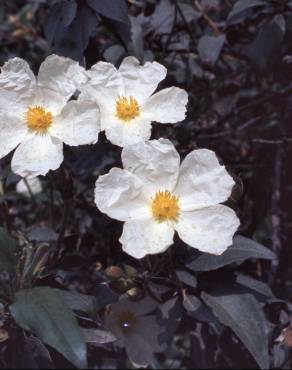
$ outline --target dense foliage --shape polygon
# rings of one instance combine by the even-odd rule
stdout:
[[[0,161],[0,292],[1,296],[0,325],[0,367],[5,368],[46,368],[61,367],[124,368],[134,364],[158,368],[291,368],[291,329],[292,268],[290,203],[291,199],[292,85],[292,2],[283,0],[106,0],[3,0],[0,5],[1,65],[10,58],[16,56],[26,59],[35,71],[47,55],[54,53],[75,59],[88,69],[100,59],[118,65],[125,56],[134,55],[142,62],[156,60],[168,68],[168,76],[160,87],[179,86],[187,90],[189,97],[187,120],[174,125],[154,125],[153,138],[166,137],[174,143],[182,158],[194,148],[208,148],[214,150],[236,180],[236,185],[227,205],[235,209],[241,220],[241,226],[232,246],[221,257],[201,253],[177,239],[167,252],[137,260],[123,253],[119,241],[123,224],[98,211],[93,201],[95,180],[114,166],[121,167],[120,148],[111,145],[103,134],[95,146],[65,147],[65,162],[60,169],[41,179],[43,191],[38,194],[19,194],[14,190],[19,179],[10,169],[11,155]]]

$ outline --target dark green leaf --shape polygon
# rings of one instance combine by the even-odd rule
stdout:
[[[266,5],[267,4],[265,1],[261,0],[238,0],[234,5],[228,16],[227,20],[229,24],[231,23],[235,23],[240,21],[245,18],[244,17],[247,11],[251,10],[253,8]]]
[[[94,10],[99,14],[110,19],[121,22],[127,24],[129,24],[128,12],[128,8],[125,0],[106,0],[108,1],[100,0],[87,0],[87,4]]]
[[[215,270],[227,265],[234,263],[240,264],[246,260],[251,258],[256,259],[264,259],[271,260],[276,259],[276,255],[270,250],[262,245],[251,239],[241,236],[236,236],[233,241],[233,245],[226,250],[222,255],[218,256],[205,253],[202,254],[194,260],[185,265],[192,270],[197,271],[206,271]]]
[[[97,313],[97,302],[95,297],[78,293],[79,292],[63,291],[60,290],[60,295],[61,293],[62,297],[66,303],[72,310],[79,311],[86,313],[90,316],[90,317],[95,318]]]
[[[72,22],[75,17],[77,9],[77,5],[75,1],[69,0],[71,1],[63,1],[53,5],[50,9],[44,25],[44,32],[47,39],[50,44],[54,43],[55,36],[64,28],[69,26]]]
[[[194,288],[197,286],[197,281],[196,277],[187,271],[181,270],[176,270],[176,273],[179,280],[185,284]]]
[[[169,319],[170,314],[172,309],[173,309],[176,304],[178,300],[178,297],[173,297],[164,303],[159,306],[159,308],[162,314],[162,318],[165,319]]]
[[[117,338],[110,332],[105,330],[97,329],[87,329],[83,328],[82,331],[84,337],[86,342],[94,345],[98,345],[107,343],[111,343],[117,340]]]
[[[45,226],[37,226],[35,227],[34,227],[29,231],[27,236],[29,240],[33,241],[44,242],[51,241],[55,241],[58,239],[58,235],[52,228]]]
[[[260,305],[253,295],[249,294],[235,294],[211,295],[204,292],[202,294],[202,298],[207,305],[212,309],[214,313],[223,324],[231,328],[240,339],[252,355],[259,365],[261,369],[269,369],[268,339],[267,334],[266,320],[262,309]]]
[[[16,293],[15,301],[10,307],[11,313],[15,320],[22,328],[35,334],[38,338],[58,351],[78,368],[86,368],[86,347],[82,333],[72,312],[63,299],[61,290],[45,287],[39,287],[28,290],[22,290]]]
[[[268,285],[262,282],[252,278],[246,275],[238,274],[236,278],[236,282],[250,290],[254,291],[264,296],[269,298],[273,298],[274,294],[273,293]]]
[[[250,46],[249,46],[247,55],[251,63],[257,68],[263,70],[272,67],[278,63],[281,55],[282,42],[284,37],[283,26],[281,22],[281,18],[275,17],[273,21],[263,24],[258,33],[256,37]]]
[[[225,35],[215,36],[214,36],[205,35],[200,38],[198,45],[198,50],[200,57],[202,61],[209,64],[214,65],[218,59],[221,51],[224,45],[226,39]]]
[[[15,269],[16,261],[17,245],[17,241],[8,235],[4,228],[0,227],[0,272],[3,271],[11,272]]]
[[[194,295],[190,295],[186,294],[183,301],[183,305],[186,310],[190,312],[193,312],[199,309],[201,305],[201,301],[195,296]]]
[[[54,45],[57,52],[61,55],[72,58],[81,62],[83,61],[83,53],[88,45],[90,37],[92,37],[96,29],[97,25],[97,18],[96,14],[87,7],[83,7],[78,11],[76,16],[70,26],[66,28],[64,27],[57,32],[54,41]]]

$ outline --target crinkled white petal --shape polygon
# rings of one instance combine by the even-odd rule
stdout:
[[[109,82],[110,84],[115,80],[117,72],[117,70],[113,64],[101,61],[92,66],[90,70],[88,71],[87,71],[89,78],[89,79],[88,83],[94,85],[105,85]]]
[[[115,106],[115,101],[117,97],[124,94],[124,90],[121,76],[116,69],[111,63],[99,62],[93,65],[89,71],[87,71],[89,78],[88,82],[80,87],[81,92],[79,98],[79,99],[84,100],[91,100],[97,103],[101,106],[110,111],[113,111]]]
[[[51,135],[56,137],[68,145],[75,146],[79,145],[92,144],[97,142],[100,129],[99,114],[99,109],[95,103],[83,101],[69,101],[59,116],[55,117],[49,131]]]
[[[150,207],[146,196],[144,192],[144,185],[139,179],[130,172],[117,168],[112,168],[108,174],[99,177],[96,182],[95,191],[95,202],[100,211],[107,214],[110,217],[122,221],[150,217]]]
[[[38,194],[42,192],[42,185],[40,179],[37,177],[32,177],[34,178],[28,177],[24,180],[25,179],[21,179],[16,185],[16,192],[23,195],[27,197],[30,197],[30,192],[34,195]]]
[[[143,65],[140,65],[140,62],[134,57],[129,56],[124,59],[120,66],[119,71],[123,79],[123,83],[126,96],[132,96],[136,98],[141,104],[155,91],[160,81],[164,80],[167,73],[167,69],[162,65],[156,62],[147,62]]]
[[[112,114],[105,112],[103,108],[101,108],[101,129],[106,131],[105,132],[108,140],[113,144],[123,147],[133,144],[143,142],[149,139],[151,135],[151,121],[140,118],[135,119],[129,122],[125,122],[121,121]]]
[[[11,166],[13,171],[17,174],[23,177],[34,177],[40,175],[46,175],[49,170],[56,170],[61,164],[63,160],[63,143],[59,139],[51,137],[48,135],[41,135],[36,134],[32,135],[18,146],[13,156]]]
[[[230,195],[235,182],[228,173],[223,165],[220,164],[216,155],[213,151],[206,149],[199,149],[193,151],[186,156],[181,165],[178,182],[175,193],[180,196],[181,210],[191,210],[217,204],[226,201]]]
[[[14,114],[15,113],[24,109],[23,108],[27,103],[27,101],[31,96],[33,92],[36,85],[35,77],[29,66],[27,62],[20,58],[12,58],[4,64],[5,65],[1,68],[0,81],[0,109],[6,111],[10,111],[13,109]]]
[[[164,252],[173,242],[174,230],[172,226],[168,222],[158,223],[150,218],[149,219],[139,220],[133,220],[125,222],[122,235],[119,240],[122,245],[123,250],[128,254],[136,258],[142,258],[148,254],[155,254]]]
[[[163,123],[174,123],[179,122],[185,119],[186,113],[186,108],[188,100],[188,96],[186,91],[177,87],[171,87],[166,89],[165,89],[158,92],[153,95],[147,100],[142,108],[143,115],[148,118],[152,121]]]
[[[175,226],[180,238],[187,244],[192,247],[196,248],[200,251],[218,255],[222,254],[228,247],[232,245],[232,239],[239,226],[240,222],[235,212],[229,207],[222,205],[218,205],[187,212],[181,211],[177,222]]]
[[[44,88],[37,86],[34,91],[31,97],[27,100],[23,110],[22,115],[23,117],[23,112],[27,111],[28,107],[34,107],[38,106],[43,107],[47,111],[51,112],[54,117],[60,113],[68,101],[63,99],[65,98],[57,92],[50,89]]]
[[[18,144],[22,141],[27,133],[27,129],[24,123],[20,118],[6,114],[0,111],[0,159],[6,155],[11,151],[16,148]]]
[[[142,181],[152,193],[158,190],[167,190],[171,192],[176,186],[179,171],[180,159],[179,155],[174,146],[169,140],[160,138],[159,140],[152,140],[125,147],[122,152],[122,160],[124,168],[130,171],[140,178]]]
[[[82,67],[74,60],[56,55],[53,54],[47,57],[45,61],[41,65],[39,71],[37,80],[39,85],[43,88],[47,88],[57,92],[65,101],[69,99],[75,92],[80,86],[86,82],[88,78],[85,69]]]

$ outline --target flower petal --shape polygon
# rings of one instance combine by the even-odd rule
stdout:
[[[180,159],[179,155],[174,146],[168,139],[158,139],[132,145],[124,148],[122,152],[122,160],[124,168],[138,176],[143,183],[148,187],[151,193],[155,192],[158,190],[167,190],[172,191],[176,185],[179,171]]]
[[[1,68],[0,81],[0,109],[7,111],[13,109],[13,113],[19,110],[22,111],[24,106],[26,106],[27,99],[30,98],[36,85],[35,77],[29,66],[27,62],[20,58],[12,58],[4,64],[5,65]]]
[[[155,91],[160,81],[164,80],[167,73],[167,69],[162,65],[156,62],[147,62],[143,65],[140,65],[140,62],[135,58],[130,56],[124,59],[120,66],[119,71],[123,79],[123,83],[126,95],[135,97],[141,104]]]
[[[141,220],[133,220],[125,222],[122,234],[119,241],[121,242],[123,250],[128,254],[135,258],[142,258],[148,254],[155,254],[164,252],[173,242],[174,230],[172,226],[168,223],[164,222],[158,223],[151,218],[147,219]]]
[[[180,196],[181,209],[186,210],[192,210],[220,203],[226,201],[229,197],[235,183],[231,176],[229,175],[224,166],[220,164],[216,155],[214,152],[207,149],[197,149],[188,154],[182,163],[177,186],[175,190],[175,193]]]
[[[77,62],[72,60],[72,59],[59,56],[54,54],[47,57],[45,61],[41,64],[38,75],[38,84],[43,88],[47,88],[57,92],[62,96],[64,101],[68,100],[80,86],[86,82],[88,77],[83,67],[80,66]]]
[[[49,170],[56,170],[61,164],[63,160],[63,143],[59,139],[50,137],[49,135],[31,135],[28,139],[21,143],[19,147],[16,150],[12,159],[11,167],[14,172],[23,177],[29,176],[34,177],[40,175],[46,175]]]
[[[117,70],[113,64],[101,61],[92,66],[88,73],[90,79],[87,83],[94,85],[99,85],[106,86],[108,82],[110,86],[111,86],[117,77]]]
[[[110,217],[121,221],[130,220],[134,218],[141,218],[150,217],[150,211],[147,199],[144,193],[144,185],[138,178],[129,172],[118,168],[112,168],[108,174],[99,177],[96,182],[95,193],[95,202],[100,211],[107,214]]]
[[[105,130],[107,138],[111,143],[122,147],[137,143],[143,142],[149,139],[151,135],[151,122],[147,120],[139,119],[132,120],[131,122],[127,123],[122,122],[116,118],[113,114],[104,112],[101,107],[101,128]]]
[[[179,122],[185,119],[186,113],[186,108],[188,100],[188,95],[186,91],[177,87],[169,87],[171,88],[164,89],[153,95],[148,99],[142,108],[143,115],[148,118],[152,121],[163,123],[174,123]]]
[[[100,129],[99,116],[99,111],[97,105],[94,103],[83,101],[69,101],[66,105],[59,116],[55,117],[50,132],[51,135],[56,137],[68,145],[75,146],[80,145],[93,144],[97,142]]]
[[[122,83],[122,79],[116,68],[110,63],[103,62],[99,62],[94,65],[91,68],[87,73],[89,77],[89,81],[85,84],[80,87],[81,93],[79,97],[82,100],[91,100],[107,108],[114,104],[116,97],[124,94],[124,91]]]
[[[235,212],[229,207],[222,205],[213,206],[188,212],[181,212],[181,213],[175,226],[180,238],[187,244],[203,252],[219,255],[223,253],[230,245],[231,247],[233,237],[239,226],[240,222]]]
[[[2,112],[0,114],[0,158],[2,158],[10,152],[17,147],[24,138],[27,132],[27,129],[24,123],[20,118],[6,114]]]
[[[16,192],[23,195],[27,197],[30,197],[30,192],[35,195],[41,193],[42,191],[42,185],[40,179],[37,177],[32,177],[34,178],[28,177],[27,176],[26,181],[23,179],[21,179],[16,185]]]

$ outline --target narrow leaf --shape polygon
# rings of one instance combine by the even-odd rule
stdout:
[[[82,333],[72,312],[63,299],[62,294],[60,290],[46,287],[38,287],[28,290],[22,290],[16,293],[16,297],[15,301],[10,307],[11,313],[15,320],[22,328],[31,332],[35,335],[42,341],[58,351],[73,364],[79,368],[86,368],[86,345]]]
[[[262,0],[238,0],[234,5],[228,16],[227,20],[229,24],[241,21],[243,18],[245,13],[253,8],[266,5],[266,2]]]
[[[231,328],[249,351],[259,365],[261,369],[269,369],[268,339],[267,334],[266,320],[262,309],[260,305],[253,295],[249,294],[235,294],[211,295],[204,292],[202,294],[202,298],[206,304],[210,307],[221,323]]]
[[[197,286],[197,278],[193,275],[187,271],[181,270],[176,270],[176,273],[179,280],[183,283],[194,288]]]
[[[192,295],[185,295],[183,302],[183,305],[186,310],[190,312],[193,312],[199,309],[201,305],[201,302],[196,296]]]
[[[13,271],[15,267],[16,261],[17,243],[18,242],[8,235],[4,228],[0,227],[0,272],[3,270],[9,272]]]
[[[226,250],[222,255],[218,256],[205,253],[202,254],[194,260],[185,265],[190,269],[194,271],[206,271],[215,270],[227,265],[234,263],[240,264],[244,262],[245,260],[253,258],[254,259],[264,259],[271,260],[276,259],[276,255],[270,250],[262,245],[251,239],[241,236],[236,236],[233,241],[233,245]]]
[[[72,310],[79,311],[86,313],[91,317],[94,319],[97,313],[97,302],[95,297],[82,294],[81,294],[77,292],[65,291],[61,291],[60,289],[60,295],[61,293],[62,297],[66,303]]]

